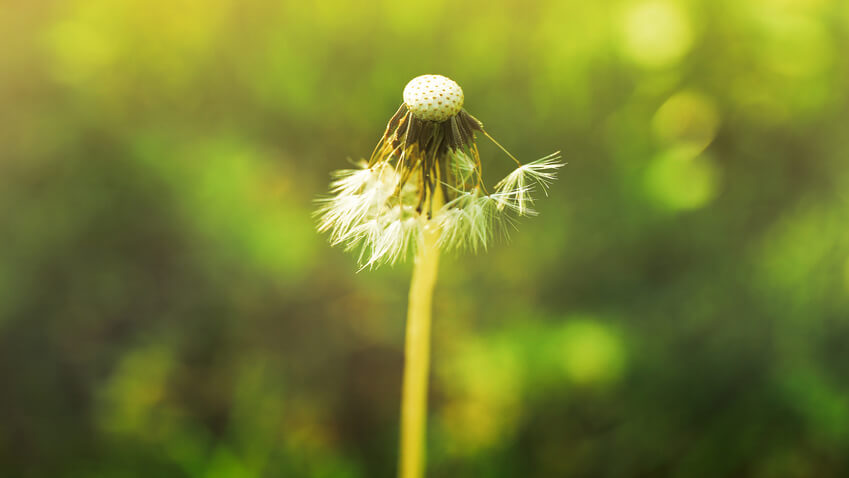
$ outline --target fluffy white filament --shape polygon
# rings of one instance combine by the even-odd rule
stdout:
[[[400,178],[393,166],[386,162],[376,164],[369,169],[364,162],[359,169],[342,170],[335,173],[331,188],[332,197],[320,199],[318,230],[322,232],[330,232],[331,244],[344,244],[346,249],[359,249],[359,262],[363,268],[372,268],[382,264],[392,264],[404,259],[420,245],[423,229],[429,220],[435,222],[440,228],[439,246],[445,250],[468,249],[474,251],[485,250],[499,231],[512,222],[512,217],[534,215],[532,194],[534,186],[538,184],[544,192],[556,176],[557,169],[563,166],[559,154],[555,153],[517,168],[498,183],[494,192],[487,194],[477,185],[468,189],[451,189],[453,199],[445,204],[429,219],[426,212],[419,213],[416,209],[419,199],[419,177],[410,177],[399,192],[398,185]],[[471,181],[479,172],[474,161],[463,153],[452,157],[449,166],[460,184]]]
[[[498,192],[510,195],[509,201],[499,203],[498,209],[502,210],[510,206],[514,207],[519,215],[534,215],[537,213],[532,209],[533,199],[531,194],[534,184],[538,184],[547,197],[549,185],[556,179],[557,170],[565,164],[559,162],[560,156],[558,152],[521,166],[517,168],[498,183],[495,188]]]

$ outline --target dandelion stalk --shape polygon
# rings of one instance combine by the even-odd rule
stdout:
[[[424,476],[428,381],[430,358],[430,343],[432,296],[437,276],[439,257],[439,230],[436,224],[432,221],[424,227],[422,243],[416,255],[410,289],[406,330],[405,356],[402,392],[400,437],[399,478],[419,478]]]
[[[319,200],[319,232],[328,232],[333,245],[343,244],[348,250],[358,249],[361,269],[396,263],[414,252],[415,261],[409,299],[402,395],[399,470],[399,478],[420,478],[424,475],[432,294],[436,278],[440,251],[462,249],[485,250],[503,224],[512,224],[514,216],[535,216],[532,193],[537,186],[545,192],[562,165],[558,152],[524,165],[485,131],[482,123],[463,109],[464,94],[456,82],[440,75],[424,75],[411,80],[403,91],[404,101],[387,125],[385,132],[367,161],[362,161],[357,168],[335,172],[330,196]],[[484,184],[482,163],[475,139],[477,132],[490,139],[517,164],[517,168],[494,186],[491,194]]]

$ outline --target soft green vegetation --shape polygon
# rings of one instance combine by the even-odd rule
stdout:
[[[205,0],[10,0],[0,11],[0,476],[65,478],[218,477],[372,478],[392,476],[396,467],[403,331],[409,264],[356,274],[355,257],[329,246],[314,230],[312,199],[327,189],[328,173],[370,153],[410,78],[425,73],[443,73],[463,85],[467,107],[523,161],[560,149],[567,164],[539,212],[484,255],[444,256],[435,298],[428,454],[429,477],[836,477],[849,475],[849,68],[849,3],[837,0],[701,0],[489,2],[324,2]],[[490,184],[508,172],[513,162],[480,140]]]

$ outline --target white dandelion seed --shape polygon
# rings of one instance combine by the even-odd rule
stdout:
[[[532,193],[534,184],[538,184],[547,197],[549,185],[556,179],[557,170],[563,166],[559,151],[545,157],[518,167],[495,185],[496,191],[503,193],[510,199],[500,203],[498,207],[500,211],[511,204],[519,215],[533,215],[537,213],[530,207],[534,204]]]

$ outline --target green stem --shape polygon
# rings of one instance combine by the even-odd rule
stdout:
[[[428,223],[424,230],[423,243],[416,256],[409,296],[401,411],[399,478],[420,478],[424,476],[428,381],[430,354],[431,307],[433,291],[437,275],[439,256],[439,249],[437,242],[440,232],[434,223]]]

